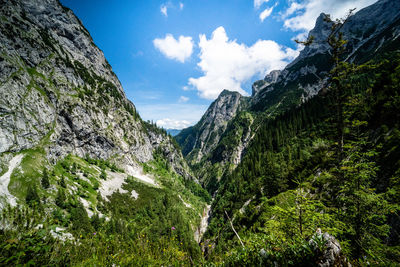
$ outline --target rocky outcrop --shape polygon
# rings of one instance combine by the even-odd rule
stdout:
[[[342,250],[339,242],[333,236],[328,233],[322,233],[321,229],[317,229],[316,233],[313,236],[309,241],[310,246],[313,248],[315,254],[319,256],[315,266],[324,267],[340,266],[344,267],[351,266],[351,264],[347,262],[346,258],[342,254]]]
[[[227,127],[229,121],[233,118],[242,110],[247,106],[247,98],[239,94],[241,93],[224,90],[214,102],[210,106],[199,122],[194,126],[184,130],[176,136],[176,139],[181,146],[184,155],[187,156],[191,163],[198,163],[216,147]]]
[[[267,74],[266,77],[262,80],[256,81],[252,86],[252,96],[256,95],[258,92],[262,90],[268,86],[277,82],[279,77],[280,77],[281,71],[279,70],[274,70]]]
[[[400,12],[400,1],[385,0],[381,0],[372,5],[362,9],[348,19],[341,31],[343,34],[343,38],[349,42],[345,45],[348,53],[347,58],[351,60],[355,59],[353,56],[364,44],[378,36],[383,32],[388,30],[399,33],[399,28],[398,23]],[[310,31],[309,35],[314,37],[313,43],[301,51],[299,56],[287,67],[289,67],[304,59],[309,58],[318,54],[328,53],[329,47],[326,40],[330,33],[331,25],[323,19],[328,15],[321,13],[316,22],[314,29]],[[375,48],[379,48],[379,44],[375,44]],[[387,41],[381,39],[380,42]],[[396,33],[392,37],[396,37]]]
[[[179,174],[189,177],[188,169],[180,151],[172,143],[169,136],[155,126],[142,121],[136,112],[135,106],[126,98],[121,84],[99,48],[94,43],[90,35],[72,11],[60,4],[58,0],[14,1],[0,1],[0,153],[21,151],[39,147],[43,149],[49,161],[53,163],[69,154],[74,154],[82,157],[88,155],[94,158],[108,159],[125,169],[129,166],[137,166],[139,162],[146,162],[153,159],[154,153],[162,153]]]

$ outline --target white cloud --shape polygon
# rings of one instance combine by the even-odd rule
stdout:
[[[141,117],[145,120],[155,121],[157,125],[161,126],[165,128],[184,128],[188,126],[193,125],[198,122],[207,109],[209,105],[203,105],[184,103],[167,104],[159,103],[159,101],[153,104],[143,103],[136,102],[135,105]],[[179,122],[182,127],[171,127],[175,121],[175,123]],[[170,120],[170,124],[168,126],[166,119]]]
[[[167,14],[168,8],[166,4],[163,4],[162,6],[161,4],[160,11],[166,18],[168,16],[168,12]]]
[[[198,65],[204,75],[202,77],[189,79],[189,84],[198,90],[200,97],[208,99],[215,99],[223,89],[228,89],[232,91],[237,91],[244,95],[248,94],[242,89],[241,85],[255,76],[258,78],[264,77],[270,71],[276,69],[281,69],[297,56],[298,52],[292,49],[281,46],[274,41],[266,40],[258,40],[256,43],[249,47],[244,44],[240,44],[235,40],[229,40],[224,28],[219,26],[212,34],[211,38],[208,40],[204,34],[200,35],[199,47],[200,51],[199,57],[200,61]]]
[[[287,9],[283,15],[284,19],[285,18],[295,13],[296,11],[301,10],[305,8],[305,5],[301,3],[293,2],[292,2],[288,9]]]
[[[168,118],[164,118],[156,121],[157,126],[161,127],[165,129],[176,129],[180,130],[188,127],[192,124],[188,121],[184,120],[176,120]]]
[[[160,12],[166,17],[168,17],[168,9],[172,9],[174,10],[178,9],[182,11],[184,7],[184,4],[181,2],[180,1],[178,5],[173,4],[171,1],[168,1],[160,6]]]
[[[188,101],[189,99],[189,98],[184,96],[180,96],[179,100],[177,101],[180,103],[184,103]]]
[[[282,17],[284,20],[284,26],[289,29],[297,31],[307,31],[307,32],[313,28],[316,20],[322,11],[323,12],[331,15],[332,18],[340,18],[346,15],[350,9],[357,8],[356,11],[361,9],[376,2],[378,0],[304,0],[302,1],[292,2],[288,9],[284,13]]]
[[[270,0],[254,0],[254,7],[258,9],[259,8],[260,8],[263,3],[266,3]]]
[[[274,6],[273,6],[269,8],[266,8],[259,16],[259,17],[262,23],[265,19],[265,18],[269,17],[271,14],[274,8]]]
[[[176,60],[183,63],[190,57],[193,51],[193,45],[192,37],[179,36],[178,41],[170,34],[166,34],[165,38],[158,38],[153,40],[153,45],[168,58]]]

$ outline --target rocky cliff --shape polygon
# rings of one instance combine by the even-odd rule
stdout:
[[[223,133],[226,129],[230,120],[235,117],[237,113],[246,108],[247,104],[247,98],[242,96],[237,92],[232,92],[224,89],[219,96],[210,106],[199,122],[194,126],[182,131],[176,138],[181,145],[183,153],[193,163],[198,163],[202,158],[210,153],[216,147],[220,140]]]
[[[1,1],[0,15],[0,152],[3,156],[8,152],[15,153],[40,146],[44,148],[47,159],[53,163],[69,154],[74,154],[81,157],[87,155],[94,158],[110,159],[127,171],[139,162],[146,162],[153,159],[154,150],[158,149],[168,158],[178,173],[188,176],[187,170],[181,154],[164,132],[141,120],[134,106],[126,97],[119,81],[101,51],[94,43],[90,35],[76,16],[68,9],[55,0],[25,1]]]
[[[212,185],[215,185],[225,171],[234,167],[240,160],[245,146],[250,139],[251,131],[252,117],[247,114],[241,113],[248,108],[248,97],[243,97],[237,92],[232,92],[225,89],[214,102],[210,106],[199,122],[195,126],[182,130],[175,138],[181,146],[183,154],[195,172],[197,177],[202,184],[211,191],[217,188],[211,189]],[[230,123],[235,117],[241,123]]]
[[[0,218],[0,230],[18,234],[45,228],[46,235],[64,241],[68,239],[78,239],[98,231],[128,240],[129,236],[119,231],[129,226],[139,230],[141,234],[131,234],[138,237],[171,230],[171,225],[175,226],[184,237],[180,241],[196,248],[195,235],[209,196],[196,181],[174,139],[163,130],[141,119],[133,103],[127,99],[120,82],[105,58],[102,51],[95,45],[89,33],[72,11],[60,4],[58,0],[26,0],[6,1],[0,0]],[[19,231],[13,214],[18,214],[21,210],[33,212],[35,216],[19,215],[15,217],[27,219],[23,231]],[[151,241],[153,247],[158,247],[161,234]],[[139,243],[131,240],[122,243]]]
[[[37,1],[19,0],[17,1],[0,1],[0,174],[5,174],[9,170],[8,180],[12,194],[23,198],[29,183],[37,183],[44,167],[52,169],[55,164],[70,155],[80,158],[98,159],[108,162],[128,175],[138,177],[143,174],[143,164],[157,160],[166,160],[169,169],[188,180],[194,179],[178,147],[166,132],[142,120],[138,114],[133,103],[127,99],[120,82],[101,51],[94,43],[89,33],[72,11],[62,5],[56,0],[41,0]],[[10,165],[17,154],[23,156],[14,167]],[[33,158],[35,163],[28,163]]]

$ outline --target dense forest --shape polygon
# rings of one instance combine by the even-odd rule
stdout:
[[[207,234],[216,244],[215,249],[209,251],[207,257],[218,262],[228,262],[233,265],[244,263],[253,265],[278,263],[282,265],[307,265],[318,262],[323,253],[308,240],[313,239],[318,228],[336,237],[343,248],[343,256],[356,265],[391,265],[399,262],[399,213],[400,133],[399,129],[400,87],[400,55],[393,52],[361,65],[353,65],[343,62],[331,71],[332,79],[337,81],[314,98],[302,105],[274,118],[266,118],[253,140],[244,159],[232,174],[223,177],[213,207],[213,216]],[[229,223],[227,216],[231,218],[244,244],[242,248]],[[261,257],[260,250],[266,252]]]

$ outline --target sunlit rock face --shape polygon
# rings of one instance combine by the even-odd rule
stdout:
[[[156,149],[168,159],[178,173],[189,177],[186,164],[180,152],[175,148],[170,139],[164,132],[149,124],[142,121],[136,112],[135,106],[127,99],[120,82],[105,58],[102,51],[95,45],[89,33],[72,11],[62,5],[56,0],[21,0],[17,1],[0,1],[0,153],[20,151],[39,147],[44,149],[49,160],[53,162],[71,153],[83,157],[87,155],[96,158],[111,159],[123,168],[151,160]]]
[[[229,121],[236,116],[238,112],[244,109],[247,105],[248,98],[243,96],[239,93],[226,90],[223,90],[219,96],[210,106],[199,122],[194,126],[184,130],[180,133],[176,137],[182,148],[183,154],[188,155],[191,151],[190,160],[194,163],[200,162],[200,160],[214,149],[220,140],[222,134],[226,129]]]

